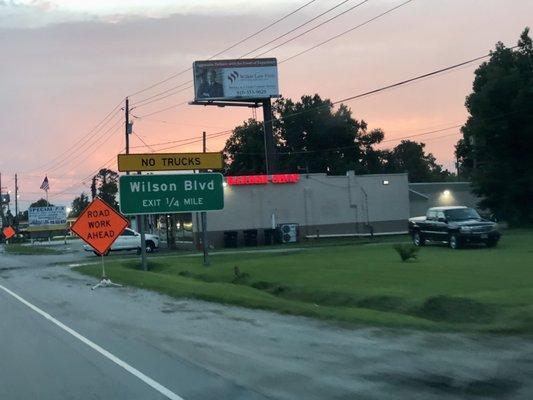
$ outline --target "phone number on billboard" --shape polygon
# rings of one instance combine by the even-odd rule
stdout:
[[[263,89],[264,90],[238,90],[236,91],[237,95],[241,96],[244,95],[266,95],[267,93],[267,91]]]

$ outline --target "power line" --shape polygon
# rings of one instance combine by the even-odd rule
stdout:
[[[453,129],[455,129],[459,128],[463,126],[463,124],[458,124],[460,125],[455,125],[440,129],[430,131],[418,134],[415,134],[402,137],[394,138],[389,139],[381,141],[380,143],[384,143],[394,141],[402,140],[407,139],[411,139],[417,137],[424,136],[430,134],[437,133]]]
[[[287,14],[276,20],[266,26],[242,39],[230,46],[222,50],[211,56],[208,60],[212,59],[239,45],[265,31],[282,21],[293,15],[308,6],[315,2],[317,0],[310,0],[301,6]],[[170,76],[147,87],[143,89],[137,91],[127,96],[132,97],[139,94],[147,91],[151,89],[169,81],[193,69],[190,67]]]
[[[164,108],[156,111],[141,115],[140,118],[144,118],[150,116],[161,113],[162,112],[167,111],[171,109],[176,108],[183,105],[188,104],[188,101],[185,101],[178,103]]]
[[[218,129],[222,128],[221,126],[217,126],[200,124],[194,124],[186,123],[171,121],[164,120],[151,118],[141,117],[133,114],[129,114],[136,119],[141,121],[145,120],[155,122],[166,124],[183,126],[187,126],[204,128],[211,128]]]
[[[152,147],[157,146],[161,146],[171,144],[175,145],[168,148],[174,148],[176,147],[191,144],[187,142],[195,143],[203,139],[196,137],[191,137],[177,140],[158,143],[148,144]],[[233,129],[225,130],[226,131],[215,132],[207,135],[207,138],[214,138],[222,136],[226,134],[229,134],[233,132]],[[146,146],[132,146],[129,148],[135,148],[144,147]],[[158,149],[158,152],[164,149]],[[180,143],[177,145],[175,144]]]
[[[96,150],[85,155],[86,156],[82,158],[78,161],[80,162],[76,164],[72,167],[70,168],[74,169],[76,168],[85,162],[92,154],[98,150],[99,149],[94,149]],[[113,134],[114,134],[121,128],[120,124],[118,127],[117,125],[111,135],[108,135],[106,138],[100,145],[101,146],[108,142],[110,139],[114,137]],[[61,176],[64,177],[65,175]]]
[[[282,156],[284,155],[299,154],[318,153],[332,151],[337,151],[351,149],[355,149],[354,145],[357,143],[353,143],[355,144],[348,146],[334,147],[325,149],[313,150],[300,150],[283,152],[279,152],[278,155]],[[440,129],[428,131],[423,133],[405,136],[391,139],[383,140],[375,145],[387,142],[409,139],[413,138],[427,135],[461,127],[463,125],[455,125]],[[255,152],[237,152],[234,154],[239,154],[252,155],[256,154],[258,155],[262,155],[265,153]],[[456,135],[459,133],[455,133],[452,135]]]
[[[343,0],[343,1],[323,12],[292,29],[280,35],[258,47],[240,56],[239,58],[243,58],[250,54],[251,54],[260,49],[284,37],[310,23],[337,8],[351,0]],[[255,58],[258,56],[254,57]]]
[[[192,80],[188,80],[157,94],[150,96],[135,103],[133,108],[138,108],[164,99],[173,96],[186,90],[192,88],[192,86],[190,86],[180,89],[179,88],[192,82]],[[350,0],[344,0],[336,5],[290,30],[276,37],[275,39],[271,40],[239,57],[242,58],[284,37],[326,14],[337,8]],[[369,1],[370,0],[365,0],[309,29],[298,35],[254,57],[256,58],[282,46],[316,29],[351,11]],[[159,96],[166,94],[165,96],[161,97]],[[190,67],[187,71],[192,69]]]
[[[332,41],[355,30],[360,28],[404,6],[413,1],[414,0],[407,0],[407,1],[389,9],[368,20],[334,36],[311,47],[279,62],[278,64],[291,60],[304,54],[314,49]],[[345,13],[363,4],[369,0],[366,0],[346,10],[341,13],[302,33],[293,38],[278,45],[269,50],[258,55],[258,56],[263,55],[272,50],[278,48],[287,43],[327,23]],[[189,102],[185,101],[163,109],[155,111],[153,114],[147,114],[144,116],[160,113],[186,104]],[[181,90],[159,99],[154,99],[149,103],[152,103],[171,96],[182,91]],[[190,80],[177,86],[177,87],[168,89],[165,93],[171,91],[176,88],[193,81]],[[156,95],[151,98],[159,96],[160,95]]]
[[[83,154],[88,156],[85,159],[99,149],[97,148],[87,154],[87,151],[97,145],[108,133],[114,129],[114,133],[116,132],[118,125],[120,125],[122,121],[119,119],[117,119],[114,124],[110,126],[107,130],[102,131],[89,145],[85,147],[81,147],[71,153],[52,168],[45,171],[48,173],[52,173],[78,159]],[[112,137],[109,134],[105,139],[100,145],[101,145],[108,141]]]
[[[141,142],[142,142],[144,146],[153,152],[155,152],[154,148],[146,143],[134,130],[133,133]]]
[[[121,110],[119,110],[121,103],[120,102],[99,122],[89,131],[79,139],[71,146],[57,156],[49,160],[45,163],[38,167],[25,172],[32,172],[43,169],[47,166],[52,164],[63,156],[68,153],[73,149],[78,148],[91,139],[91,133],[96,133],[106,125],[107,125],[112,118]]]
[[[193,81],[191,80],[183,83],[175,87],[145,99],[144,100],[134,104],[134,106],[130,109],[133,110],[148,105],[152,103],[160,101],[164,99],[185,91],[192,88],[194,86],[192,85],[187,86],[178,90],[173,90],[180,87],[185,84],[189,84]],[[166,93],[168,94],[161,96]]]
[[[463,66],[491,56],[491,53],[456,64],[420,75],[398,82],[388,85],[369,91],[352,96],[347,97],[324,105],[308,109],[298,112],[290,114],[281,120],[285,120],[296,117],[298,115],[317,110],[321,108],[327,108],[331,105],[334,105],[358,99],[365,97],[397,87],[408,84],[449,71],[456,69]],[[174,105],[150,114],[139,116],[143,118],[149,115],[165,111],[176,106]],[[187,103],[185,102],[180,104]]]
[[[255,58],[259,57],[283,46],[286,44],[291,42],[309,33],[330,22],[355,9],[369,1],[365,0],[343,11],[332,17],[313,27],[275,46],[259,54],[254,57]]]
[[[111,158],[95,170],[89,175],[88,175],[83,179],[77,183],[68,187],[62,191],[51,195],[50,198],[55,198],[62,194],[66,194],[69,190],[75,187],[77,187],[84,184],[88,179],[92,179],[92,177],[102,169],[105,168],[109,167],[113,165],[113,160],[116,162],[117,155],[113,155]],[[123,149],[118,150],[119,153],[125,150],[125,148],[121,148]]]
[[[280,64],[293,59],[321,46],[349,33],[366,25],[402,7],[413,1],[414,0],[408,0],[404,2],[362,23],[357,25],[330,38],[311,47],[281,61],[278,63]]]

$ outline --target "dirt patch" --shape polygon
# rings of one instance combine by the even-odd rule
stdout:
[[[522,385],[521,383],[510,379],[498,378],[491,378],[480,380],[464,380],[445,375],[428,373],[419,375],[391,374],[366,376],[366,378],[372,381],[386,381],[390,384],[403,389],[415,389],[417,393],[423,390],[441,394],[451,395],[461,398],[493,398],[498,399],[507,398],[518,390]]]

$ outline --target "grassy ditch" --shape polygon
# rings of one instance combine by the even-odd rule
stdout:
[[[54,255],[61,254],[63,253],[59,250],[52,248],[40,246],[26,246],[19,244],[5,244],[4,247],[4,251],[7,253],[19,255]]]
[[[421,249],[416,260],[402,262],[390,244],[362,246],[351,245],[313,248],[283,253],[220,254],[212,257],[212,267],[202,267],[201,258],[172,256],[150,259],[150,272],[139,271],[139,261],[133,260],[109,262],[106,266],[108,274],[114,281],[157,291],[175,297],[186,297],[332,320],[360,324],[442,330],[453,330],[510,333],[533,333],[533,252],[530,245],[533,241],[533,230],[508,231],[497,248],[476,247],[455,251],[443,246],[427,246]],[[80,272],[97,277],[101,274],[98,266],[83,266],[75,268]]]

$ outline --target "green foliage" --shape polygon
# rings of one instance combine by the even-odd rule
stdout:
[[[54,205],[48,202],[47,201],[46,199],[42,198],[37,201],[31,204],[29,208],[37,207],[41,207],[54,206]]]
[[[345,174],[349,170],[353,170],[360,174],[369,173],[385,173],[408,172],[411,182],[451,180],[453,176],[437,164],[433,154],[424,154],[424,144],[408,141],[404,141],[392,150],[379,150],[374,147],[384,139],[384,132],[380,129],[368,131],[366,121],[353,118],[351,110],[345,104],[335,108],[331,101],[316,94],[312,96],[303,96],[296,102],[290,99],[278,99],[273,106],[273,128],[281,171],[292,172],[320,172],[335,175]],[[265,173],[265,146],[263,130],[263,124],[253,119],[249,119],[240,126],[236,127],[231,137],[227,140],[224,152],[226,163],[226,172],[231,175],[244,174]]]
[[[249,274],[245,272],[241,272],[239,267],[235,265],[234,270],[234,275],[232,281],[232,283],[237,284],[246,284],[250,278]]]
[[[230,175],[243,174],[265,173],[265,156],[264,143],[263,124],[253,119],[250,119],[242,125],[235,128],[233,133],[226,143],[224,150],[224,154],[226,166],[226,173]]]
[[[60,250],[53,248],[41,246],[28,246],[16,243],[11,243],[13,244],[8,244],[4,246],[5,252],[13,254],[22,255],[52,255],[63,254]]]
[[[409,182],[430,182],[451,180],[453,177],[449,171],[443,169],[441,165],[437,164],[435,157],[430,153],[426,154],[424,150],[425,144],[403,139],[395,148],[385,154],[387,162],[387,172],[408,172]]]
[[[157,291],[179,298],[186,297],[326,319],[362,324],[447,330],[464,330],[482,332],[519,333],[533,333],[533,293],[531,289],[533,254],[530,249],[533,238],[533,230],[510,230],[505,232],[498,249],[488,249],[483,246],[473,247],[456,253],[445,246],[425,246],[423,258],[405,268],[398,268],[398,257],[390,248],[391,244],[371,245],[342,245],[311,247],[301,250],[283,253],[242,253],[238,254],[211,253],[212,268],[204,268],[201,257],[167,255],[151,258],[151,271],[147,273],[140,270],[138,261],[109,261],[106,265],[107,274],[114,281]],[[231,283],[235,278],[235,264],[250,275],[238,285]],[[101,267],[97,264],[77,269],[100,279]]]
[[[533,141],[531,136],[533,131],[533,50],[532,41],[529,35],[529,29],[524,29],[516,49],[508,49],[501,43],[497,43],[489,61],[484,63],[476,70],[472,93],[466,98],[466,106],[471,116],[462,128],[463,138],[456,147],[456,155],[460,164],[460,173],[466,178],[470,178],[475,192],[483,198],[479,206],[489,208],[500,218],[505,219],[512,224],[533,224],[533,173]]]
[[[460,323],[487,322],[491,320],[494,314],[494,310],[490,306],[468,298],[440,295],[427,298],[420,308],[419,314],[425,318],[437,321],[446,321]]]
[[[68,216],[69,218],[73,218],[78,217],[89,204],[90,202],[88,197],[86,193],[82,192],[79,196],[74,199],[71,204],[71,210]]]
[[[415,246],[411,244],[397,244],[393,246],[396,251],[400,256],[401,260],[404,262],[410,259],[415,259],[417,258],[417,254],[420,249],[420,248]]]
[[[332,174],[343,174],[348,170],[357,170],[363,172],[364,168],[363,156],[365,150],[383,139],[382,131],[367,132],[367,126],[365,122],[354,119],[350,110],[346,105],[340,105],[336,110],[329,99],[322,99],[318,94],[312,96],[302,96],[299,102],[294,102],[290,99],[280,99],[275,103],[273,108],[276,116],[274,127],[281,140],[280,147],[280,162],[285,171],[296,171],[300,169],[310,172],[326,172]]]
[[[116,199],[118,191],[118,180],[119,176],[117,172],[104,168],[99,171],[93,178],[92,183],[93,181],[94,190],[96,190],[96,195],[106,202],[112,207],[117,210],[120,208]]]

